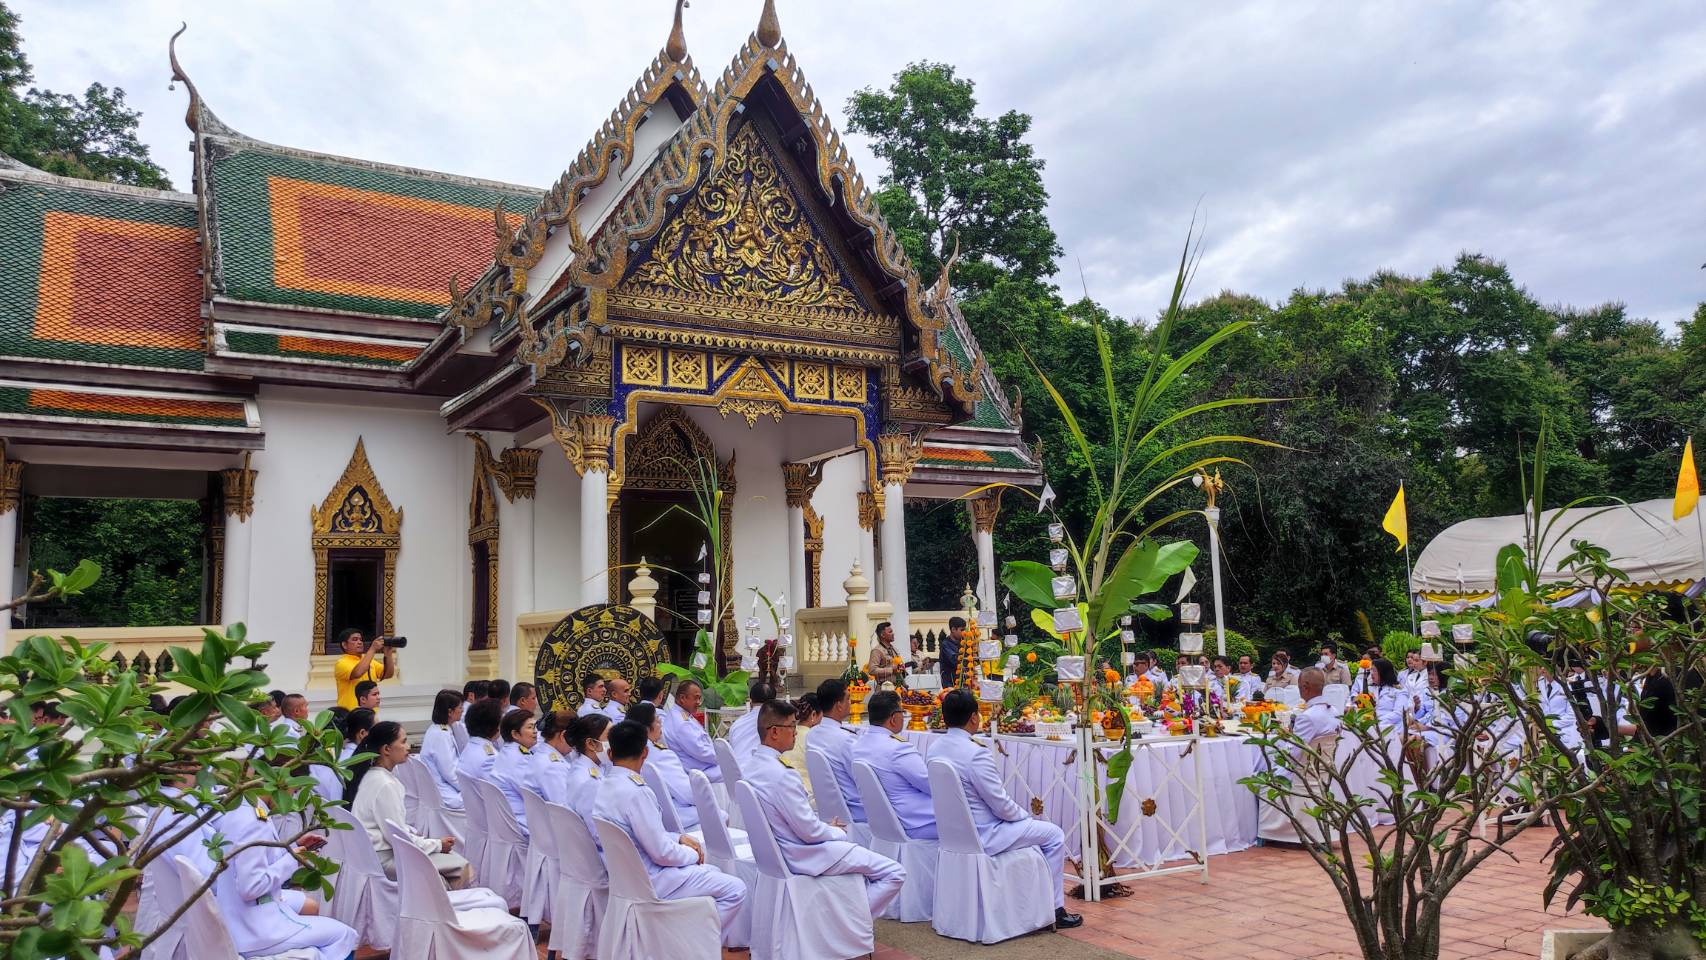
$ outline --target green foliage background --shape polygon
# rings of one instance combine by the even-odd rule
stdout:
[[[82,557],[94,561],[105,571],[100,580],[79,595],[54,602],[29,605],[25,626],[48,627],[67,624],[83,626],[148,626],[202,623],[203,537],[204,522],[200,505],[193,501],[98,499],[31,498],[26,506],[31,538],[30,567],[39,570],[71,570]]]

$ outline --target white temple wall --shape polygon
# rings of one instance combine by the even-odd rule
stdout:
[[[302,689],[309,672],[309,656],[320,651],[313,635],[315,590],[310,515],[341,476],[360,436],[377,479],[393,505],[403,511],[402,540],[396,571],[395,634],[409,637],[409,648],[399,653],[400,683],[410,687],[461,686],[464,675],[471,600],[470,565],[467,542],[467,509],[472,480],[472,445],[465,436],[447,434],[434,402],[372,393],[263,387],[259,399],[267,446],[252,457],[257,471],[248,624],[250,637],[275,642],[266,658],[273,681],[284,689]]]
[[[534,512],[534,571],[535,611],[574,609],[579,606],[581,575],[579,568],[579,505],[580,479],[558,445],[550,440],[542,448],[537,479]],[[510,630],[514,630],[514,614],[528,611],[515,611],[509,615]]]

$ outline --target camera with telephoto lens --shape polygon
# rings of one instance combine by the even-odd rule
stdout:
[[[409,640],[405,637],[399,636],[397,637],[385,637],[381,638],[389,649],[401,649],[406,647]],[[375,643],[379,642],[376,639]]]

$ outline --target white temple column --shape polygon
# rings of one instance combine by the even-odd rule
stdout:
[[[534,512],[540,450],[514,446],[501,453],[497,478],[503,497],[498,504],[501,551],[499,571],[499,610],[509,610],[509,617],[500,616],[498,627],[498,668],[503,676],[507,664],[515,663],[514,676],[528,676],[532,665],[526,662],[526,651],[518,650],[517,616],[535,611]]]
[[[921,445],[904,434],[886,434],[879,437],[879,463],[884,499],[880,530],[883,563],[881,577],[886,602],[891,603],[892,611],[889,619],[898,640],[909,654],[911,649],[905,528],[905,484],[919,456]]]
[[[257,471],[243,468],[232,468],[220,471],[223,497],[224,525],[223,581],[221,585],[221,625],[227,626],[237,623],[246,623],[248,618],[253,528],[246,522],[252,515],[254,503],[254,489]]]
[[[577,415],[581,445],[580,544],[580,605],[609,603],[608,569],[614,558],[609,557],[607,530],[611,438],[615,423],[614,418],[607,415]]]
[[[981,497],[967,502],[974,525],[973,533],[978,565],[978,582],[977,593],[981,610],[996,610],[996,591],[997,577],[993,544],[993,530],[998,513],[1001,490],[997,489]]]
[[[788,525],[788,606],[796,610],[806,607],[810,595],[807,586],[809,573],[806,552],[806,537],[805,511],[822,477],[821,464],[795,463],[783,463]]]
[[[18,519],[20,514],[23,461],[5,459],[5,445],[0,441],[0,552],[0,571],[4,572],[5,599],[9,600],[23,591],[18,583],[14,563],[17,554],[18,532]],[[10,627],[9,612],[4,623],[0,621],[0,627]]]

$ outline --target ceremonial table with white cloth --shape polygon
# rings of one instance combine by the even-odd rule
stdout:
[[[1192,851],[1201,845],[1209,856],[1236,852],[1256,845],[1260,803],[1250,788],[1239,781],[1256,773],[1263,765],[1262,749],[1239,735],[1215,737],[1151,737],[1134,742],[1133,761],[1126,779],[1118,820],[1103,835],[1112,865],[1122,869],[1152,870],[1167,862],[1194,859]],[[993,741],[1004,782],[1017,802],[1064,829],[1069,859],[1078,859],[1082,848],[1078,792],[1079,765],[1076,740],[1001,735]],[[1378,798],[1386,792],[1378,780],[1379,767],[1371,758],[1358,758],[1348,778],[1353,794]],[[902,733],[928,760],[930,745],[941,733],[909,730]],[[1118,741],[1096,741],[1104,760],[1119,751]],[[1198,764],[1201,768],[1201,826],[1196,825]],[[1341,763],[1355,747],[1352,737],[1340,740]],[[1098,765],[1098,778],[1103,789],[1107,781],[1106,765]],[[990,743],[988,735],[979,735],[979,742]]]

